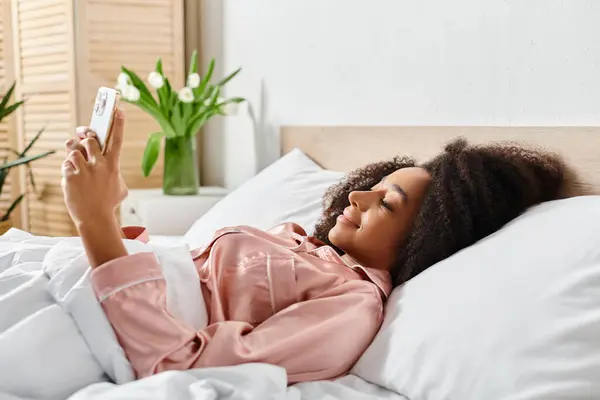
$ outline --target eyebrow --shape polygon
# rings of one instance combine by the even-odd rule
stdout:
[[[404,197],[405,200],[408,200],[408,196],[406,192],[398,185],[396,184],[392,184],[391,186],[394,191],[395,191]]]
[[[403,188],[396,184],[391,184],[390,186],[393,190],[401,195],[406,200],[408,200],[408,196],[406,192],[405,192]],[[381,181],[381,183],[384,183],[386,179],[386,177],[384,177]]]

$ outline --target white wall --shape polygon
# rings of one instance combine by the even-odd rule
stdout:
[[[599,125],[600,119],[600,0],[592,0],[234,0],[209,0],[218,10],[207,16],[215,27],[221,21],[218,40],[225,72],[243,65],[243,76],[228,88],[228,93],[247,95],[260,110],[262,131],[269,140],[283,124],[364,125]],[[209,132],[207,150],[213,156],[209,159],[207,182],[236,186],[253,174],[252,140],[249,121],[241,122],[240,117],[224,121],[218,132]],[[259,148],[263,163],[272,160],[273,153]]]

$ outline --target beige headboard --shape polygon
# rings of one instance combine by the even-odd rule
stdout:
[[[346,172],[370,162],[386,159],[398,155],[405,155],[413,157],[419,161],[423,161],[437,154],[446,143],[459,136],[465,137],[470,143],[486,143],[500,141],[515,141],[556,152],[562,155],[577,171],[580,184],[589,192],[600,193],[600,127],[367,127],[346,127],[334,126],[320,127],[298,126],[283,126],[281,130],[281,149],[283,155],[294,148],[299,148],[324,168]]]

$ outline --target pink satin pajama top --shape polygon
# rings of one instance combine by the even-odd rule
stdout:
[[[192,252],[209,317],[208,326],[198,331],[170,314],[166,309],[165,297],[166,287],[157,259],[152,253],[140,253],[113,260],[92,271],[92,284],[117,337],[139,378],[167,370],[182,370],[203,367],[227,366],[259,361],[286,368],[289,383],[336,378],[347,373],[373,340],[382,323],[384,302],[391,289],[389,272],[362,267],[346,256],[340,257],[333,249],[310,237],[296,224],[283,224],[267,232],[246,226],[222,229],[205,248]],[[124,228],[127,237],[145,240],[143,229]]]

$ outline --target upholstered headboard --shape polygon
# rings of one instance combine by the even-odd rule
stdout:
[[[578,183],[588,192],[600,194],[600,127],[385,127],[353,126],[349,127],[335,126],[282,126],[281,131],[281,149],[284,154],[294,148],[299,148],[324,168],[346,172],[367,163],[392,157],[396,155],[407,155],[423,161],[437,154],[446,143],[459,136],[465,137],[470,143],[484,143],[500,141],[512,141],[558,153],[575,168],[578,174]]]

